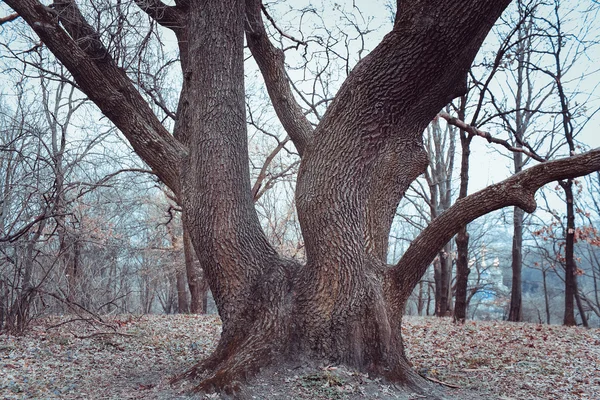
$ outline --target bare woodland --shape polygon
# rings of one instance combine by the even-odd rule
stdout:
[[[7,0],[0,16],[0,49],[5,77],[0,94],[0,332],[25,335],[37,319],[51,315],[68,315],[71,320],[103,325],[107,315],[218,313],[222,329],[217,346],[170,382],[190,384],[197,392],[239,395],[260,371],[299,365],[341,365],[421,396],[442,397],[431,378],[409,362],[402,335],[403,315],[447,317],[459,325],[472,318],[598,327],[600,323],[600,235],[600,150],[592,139],[600,108],[598,4],[530,1],[391,1],[375,15],[360,5],[247,1],[73,0]],[[494,176],[481,185],[483,153],[494,159]]]

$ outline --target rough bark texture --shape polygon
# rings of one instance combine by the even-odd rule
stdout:
[[[425,383],[410,367],[404,355],[400,326],[406,300],[432,260],[459,229],[477,217],[504,206],[517,205],[531,212],[535,207],[533,192],[547,182],[600,169],[600,150],[538,166],[462,200],[435,219],[413,243],[396,267],[386,266],[387,238],[396,207],[408,185],[423,171],[428,161],[421,142],[424,128],[448,101],[463,93],[466,73],[486,34],[509,1],[426,1],[400,2],[395,27],[372,52],[356,66],[306,144],[293,138],[303,154],[297,185],[296,201],[306,248],[307,264],[302,266],[280,257],[266,240],[254,208],[249,175],[244,96],[243,46],[245,29],[252,52],[258,58],[280,57],[261,39],[261,23],[255,1],[181,1],[169,8],[158,1],[140,2],[144,10],[164,26],[172,27],[178,38],[184,78],[174,135],[168,134],[122,70],[117,67],[99,41],[99,37],[70,1],[61,1],[58,15],[35,0],[7,0],[73,75],[79,86],[131,142],[134,148],[179,198],[184,210],[183,219],[211,289],[223,323],[222,337],[215,352],[181,378],[201,378],[199,389],[235,391],[241,382],[264,366],[286,360],[306,360],[344,363],[417,389]],[[292,98],[277,98],[285,91],[280,70],[264,78],[279,116],[292,125],[303,125],[295,116]],[[277,59],[260,69],[268,75],[281,63]],[[287,132],[297,129],[301,138],[308,130],[291,126]]]

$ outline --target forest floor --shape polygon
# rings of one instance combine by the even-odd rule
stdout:
[[[66,317],[54,317],[37,320],[28,334],[20,337],[0,335],[0,399],[185,399],[220,398],[215,395],[189,395],[185,387],[171,387],[168,379],[208,354],[215,347],[220,331],[220,320],[215,316],[178,316],[115,317],[104,320],[104,324],[71,321]],[[448,319],[405,317],[403,333],[406,341],[407,354],[418,372],[432,381],[441,381],[458,389],[443,386],[447,397],[454,399],[600,399],[600,330],[520,323],[492,322],[468,322],[464,325],[455,325]],[[324,366],[313,370],[302,369],[271,372],[269,376],[259,376],[250,387],[251,398],[260,399],[421,399],[426,397],[399,391],[392,385],[340,367]]]

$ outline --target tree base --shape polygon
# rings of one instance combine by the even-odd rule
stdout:
[[[255,376],[245,382],[238,380],[236,385],[226,385],[224,390],[218,391],[214,390],[219,381],[219,373],[215,374],[192,387],[190,391],[198,393],[219,393],[219,398],[240,400],[253,399],[286,400],[291,398],[296,399],[366,399],[370,398],[389,399],[448,399],[457,397],[442,387],[422,378],[422,384],[417,388],[404,386],[400,383],[393,383],[381,378],[376,378],[344,366],[332,366],[321,363],[283,363],[262,370]]]
[[[342,365],[332,365],[324,361],[319,362],[305,358],[296,357],[295,361],[288,361],[281,358],[262,368],[256,363],[238,363],[233,360],[250,359],[241,354],[237,354],[219,361],[219,349],[205,361],[197,364],[182,374],[171,379],[171,384],[186,384],[185,391],[208,394],[218,393],[222,399],[278,399],[303,398],[362,399],[369,398],[392,399],[443,399],[456,397],[445,393],[446,388],[431,382],[420,375],[409,366],[400,373],[387,372],[385,377],[380,374],[361,371]]]

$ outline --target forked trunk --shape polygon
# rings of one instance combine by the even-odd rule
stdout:
[[[395,28],[351,73],[309,141],[294,141],[303,150],[296,191],[296,201],[308,262],[303,266],[281,259],[267,242],[253,207],[248,170],[243,83],[243,3],[227,1],[189,8],[187,16],[187,57],[196,62],[187,64],[180,108],[182,131],[190,150],[183,164],[181,183],[185,222],[215,298],[223,324],[222,338],[214,354],[181,377],[203,377],[200,390],[236,390],[245,377],[264,366],[284,360],[342,363],[421,391],[427,382],[412,370],[404,354],[400,326],[406,300],[425,270],[422,265],[413,270],[385,265],[388,236],[396,208],[408,186],[427,166],[427,157],[422,144],[422,131],[443,106],[464,90],[465,74],[490,26],[506,4],[477,3],[491,20],[484,24],[468,18],[460,25],[444,21],[448,13],[473,13],[472,5],[457,11],[440,3],[425,10],[401,3]],[[260,28],[248,21],[249,43],[257,59],[270,49],[260,46]],[[256,2],[248,1],[248,7],[256,7]],[[456,59],[450,66],[445,60]]]
[[[483,40],[509,1],[399,1],[393,30],[351,72],[313,134],[287,84],[281,51],[273,50],[260,20],[260,0],[175,1],[175,7],[156,2],[136,1],[154,20],[177,33],[183,76],[183,84],[173,136],[164,127],[121,67],[113,60],[100,35],[88,22],[72,0],[59,0],[51,10],[34,0],[6,0],[71,72],[78,85],[129,140],[134,149],[181,201],[184,221],[214,297],[223,325],[221,340],[214,354],[183,376],[202,378],[200,390],[235,390],[245,378],[265,366],[285,360],[343,363],[418,389],[425,381],[412,371],[404,354],[400,326],[405,303],[435,255],[471,219],[508,204],[534,210],[533,193],[544,182],[535,171],[466,199],[437,218],[413,243],[397,266],[385,265],[388,236],[395,210],[407,187],[428,165],[422,143],[422,132],[443,106],[466,90],[466,74]],[[302,156],[295,201],[306,247],[307,264],[302,266],[280,257],[265,238],[253,202],[249,175],[244,86],[244,37],[262,72],[277,114]],[[559,173],[550,178],[565,179]]]

